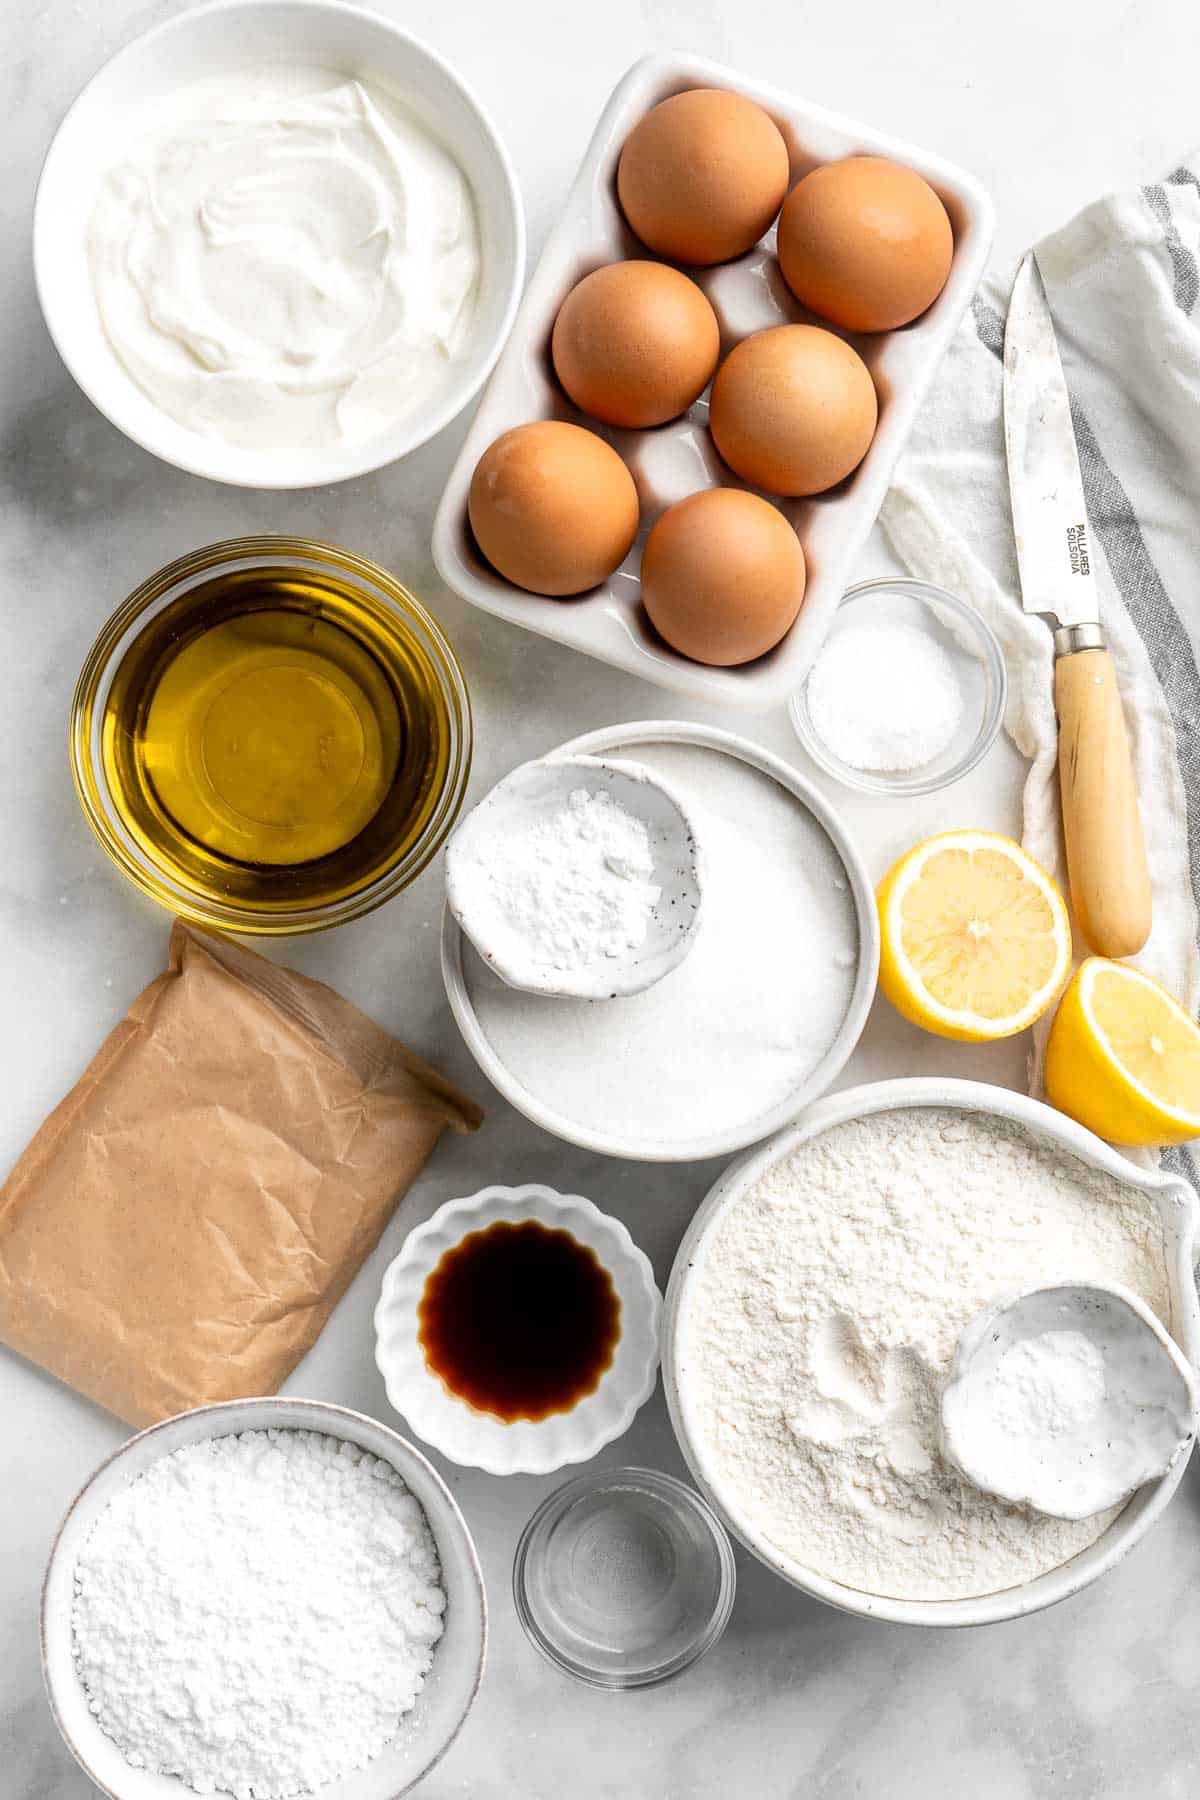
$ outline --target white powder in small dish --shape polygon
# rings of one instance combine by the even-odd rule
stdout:
[[[506,986],[464,942],[464,976],[482,1030],[505,1067],[535,1099],[578,1126],[661,1151],[744,1129],[794,1094],[832,1045],[849,1008],[858,962],[857,918],[843,862],[824,829],[803,804],[770,776],[729,754],[703,747],[641,743],[628,752],[672,784],[685,803],[705,853],[704,907],[695,940],[685,960],[651,989],[596,1004],[519,992]]]
[[[809,717],[817,735],[841,762],[865,772],[902,773],[928,765],[952,743],[963,717],[963,695],[951,656],[929,634],[910,622],[882,619],[855,623],[835,632],[824,646],[808,678],[806,695]]]
[[[454,873],[463,917],[469,917],[475,937],[502,950],[505,963],[566,972],[578,971],[621,956],[643,945],[661,890],[653,881],[654,855],[648,827],[608,792],[580,787],[570,792],[562,806],[507,837],[493,832],[458,854]]]
[[[987,1495],[962,1478],[940,1452],[940,1398],[963,1326],[1002,1294],[1064,1281],[1125,1284],[1166,1320],[1169,1302],[1160,1216],[1152,1198],[991,1116],[921,1108],[883,1112],[832,1128],[781,1159],[730,1206],[701,1250],[681,1337],[700,1442],[734,1508],[788,1557],[824,1576],[870,1594],[920,1600],[977,1597],[1017,1585],[1063,1563],[1097,1539],[1116,1515],[1112,1510],[1076,1522],[1052,1518]]]
[[[98,1517],[76,1561],[72,1624],[76,1667],[97,1721],[133,1767],[176,1776],[199,1793],[263,1800],[308,1793],[368,1763],[393,1739],[420,1692],[442,1633],[445,1598],[435,1543],[423,1510],[394,1469],[349,1443],[309,1430],[270,1430],[207,1439],[163,1457],[113,1497]]]

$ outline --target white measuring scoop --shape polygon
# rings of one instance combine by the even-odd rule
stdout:
[[[1118,1285],[1063,1284],[1032,1290],[986,1308],[964,1328],[941,1404],[942,1441],[946,1456],[972,1484],[988,1493],[1055,1517],[1079,1521],[1119,1505],[1147,1481],[1161,1476],[1191,1447],[1196,1427],[1197,1390],[1194,1375],[1182,1352],[1137,1295]]]

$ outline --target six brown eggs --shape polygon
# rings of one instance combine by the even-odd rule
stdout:
[[[869,450],[879,416],[876,389],[866,362],[841,333],[874,334],[907,325],[933,305],[948,277],[955,244],[950,221],[934,189],[912,170],[876,156],[854,156],[813,168],[788,192],[790,154],[770,115],[744,96],[709,88],[673,95],[647,112],[624,143],[617,168],[617,194],[626,222],[648,252],[589,272],[567,293],[554,323],[550,351],[555,376],[569,402],[601,427],[645,430],[679,417],[710,387],[709,425],[713,446],[740,486],[706,488],[666,509],[645,539],[641,562],[642,603],[656,633],[683,656],[713,666],[736,666],[764,655],[787,634],[803,603],[806,567],[800,539],[774,500],[824,493],[850,476]],[[585,592],[607,580],[629,554],[640,524],[637,490],[625,462],[605,439],[581,426],[544,420],[508,430],[483,453],[471,482],[467,509],[478,549],[498,573],[529,592],[560,598]],[[743,256],[777,220],[778,267],[791,292],[817,323],[793,323],[754,332],[722,353],[719,319],[701,286],[687,272]]]

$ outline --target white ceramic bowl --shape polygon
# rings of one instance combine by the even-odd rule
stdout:
[[[993,229],[993,203],[972,175],[926,150],[721,65],[674,52],[645,58],[626,72],[603,110],[560,217],[529,284],[512,332],[447,483],[433,533],[434,560],[445,581],[477,607],[655,683],[710,702],[764,709],[787,702],[816,655],[880,505],[927,388],[984,271]],[[818,163],[861,153],[879,154],[911,167],[931,183],[947,206],[956,238],[948,282],[931,308],[910,326],[889,333],[849,335],[871,369],[881,401],[878,431],[859,469],[827,494],[781,504],[803,543],[808,565],[807,592],[798,620],[777,647],[748,665],[723,669],[705,667],[672,650],[651,628],[641,605],[639,573],[643,535],[667,506],[693,492],[733,480],[710,443],[705,395],[682,418],[649,431],[612,431],[576,411],[554,379],[548,351],[553,322],[567,293],[589,271],[620,258],[649,255],[628,230],[617,203],[614,178],[621,147],[638,120],[665,97],[698,86],[732,89],[759,103],[775,119],[789,147],[792,184]],[[584,424],[612,442],[628,463],[639,491],[642,531],[621,568],[603,586],[566,603],[520,591],[481,559],[468,526],[467,496],[474,468],[487,446],[507,428],[548,417]],[[790,294],[777,271],[773,229],[745,258],[713,268],[688,270],[708,296],[720,321],[723,353],[744,336],[769,326],[812,318]],[[913,90],[910,107],[917,118],[921,97]]]
[[[1200,1361],[1200,1310],[1193,1273],[1200,1216],[1192,1190],[1182,1179],[1140,1169],[1093,1135],[1042,1103],[1012,1091],[968,1080],[914,1079],[878,1083],[844,1091],[813,1106],[797,1124],[731,1165],[702,1202],[678,1249],[667,1291],[664,1320],[663,1375],[667,1404],[679,1444],[694,1480],[732,1532],[759,1560],[797,1588],[842,1610],[868,1618],[924,1626],[979,1625],[1022,1617],[1074,1595],[1117,1564],[1159,1517],[1181,1481],[1188,1459],[1182,1455],[1164,1477],[1141,1488],[1098,1540],[1068,1562],[1021,1585],[979,1598],[938,1601],[901,1600],[867,1594],[817,1573],[779,1551],[757,1528],[725,1484],[699,1429],[689,1378],[688,1306],[712,1233],[723,1214],[764,1171],[802,1142],[844,1122],[883,1111],[919,1107],[947,1107],[1000,1116],[1155,1198],[1162,1213],[1171,1299],[1170,1331],[1194,1369]]]
[[[638,1161],[691,1161],[734,1152],[777,1131],[830,1086],[853,1051],[865,1025],[874,998],[879,958],[879,923],[872,885],[856,847],[838,816],[822,794],[784,760],[748,740],[719,728],[675,720],[652,720],[602,728],[563,745],[552,755],[618,756],[628,754],[637,759],[639,745],[680,745],[707,748],[741,761],[771,777],[801,802],[826,832],[843,865],[856,916],[859,952],[850,1002],[841,1027],[824,1057],[790,1097],[737,1129],[664,1145],[588,1128],[547,1106],[507,1068],[487,1037],[475,1007],[465,974],[463,933],[447,906],[443,915],[441,946],[442,975],[454,1018],[476,1062],[498,1091],[532,1122],[568,1142],[609,1156]]]
[[[470,1532],[449,1489],[423,1455],[387,1426],[354,1411],[326,1403],[278,1397],[226,1402],[183,1413],[132,1437],[98,1468],[74,1500],[59,1529],[46,1572],[41,1603],[41,1647],[43,1671],[51,1709],[66,1744],[96,1787],[111,1800],[189,1800],[194,1791],[178,1778],[132,1768],[93,1717],[73,1659],[71,1621],[76,1557],[99,1514],[116,1493],[163,1455],[208,1438],[245,1431],[288,1428],[318,1431],[352,1443],[393,1465],[423,1508],[437,1544],[447,1601],[444,1632],[423,1689],[394,1742],[366,1766],[320,1789],[320,1800],[399,1800],[438,1762],[457,1735],[478,1692],[486,1656],[487,1616],[482,1574]]]
[[[661,1300],[650,1263],[621,1222],[599,1211],[589,1200],[534,1184],[515,1188],[497,1186],[443,1205],[428,1222],[411,1232],[386,1273],[375,1315],[376,1357],[391,1403],[420,1437],[457,1463],[482,1468],[493,1474],[543,1473],[586,1460],[624,1433],[653,1390],[657,1375]],[[532,1221],[566,1232],[591,1249],[611,1277],[620,1301],[620,1334],[611,1364],[596,1389],[568,1411],[539,1421],[521,1420],[509,1423],[474,1408],[453,1394],[427,1366],[418,1338],[417,1314],[424,1286],[443,1254],[469,1235],[499,1221]]]
[[[91,79],[63,119],[45,160],[35,202],[33,241],[35,280],[47,327],[68,369],[94,404],[132,440],[169,463],[216,481],[267,489],[288,489],[331,483],[372,471],[417,448],[448,423],[476,393],[493,366],[512,325],[524,275],[525,226],[514,170],[486,112],[464,83],[433,51],[382,16],[331,0],[221,0],[218,4],[178,13],[126,46]],[[467,350],[428,406],[368,441],[340,447],[283,451],[232,447],[190,430],[161,411],[126,373],[107,340],[95,302],[87,256],[88,225],[98,182],[120,157],[125,134],[137,131],[137,114],[146,101],[206,77],[277,62],[320,67],[369,80],[390,94],[438,139],[459,163],[474,192],[481,240],[481,279]]]
[[[527,991],[599,1001],[646,990],[680,964],[692,946],[702,916],[701,851],[686,805],[670,784],[638,763],[558,754],[524,763],[499,782],[455,829],[446,856],[446,890],[449,909],[478,952],[506,984]],[[473,871],[492,868],[496,846],[520,838],[564,808],[575,790],[606,795],[647,828],[653,860],[652,879],[659,891],[643,941],[636,946],[568,971],[535,962],[519,931],[510,927],[486,890],[481,896]]]
[[[944,1455],[970,1483],[1002,1500],[1064,1519],[1081,1520],[1126,1503],[1139,1488],[1167,1473],[1175,1460],[1190,1454],[1196,1432],[1197,1386],[1190,1363],[1144,1299],[1123,1284],[1058,1282],[1003,1296],[970,1319],[961,1332],[941,1398],[941,1442]],[[1015,1429],[996,1418],[997,1376],[1010,1353],[1042,1344],[1055,1332],[1077,1334],[1101,1359],[1104,1381],[1099,1407],[1079,1421],[1034,1416]]]

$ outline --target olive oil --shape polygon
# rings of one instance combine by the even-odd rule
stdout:
[[[216,572],[174,599],[147,623],[125,652],[108,691],[100,745],[108,788],[126,829],[173,885],[263,915],[332,904],[377,881],[413,848],[443,795],[454,735],[443,684],[425,645],[394,610],[337,570],[261,565]]]

